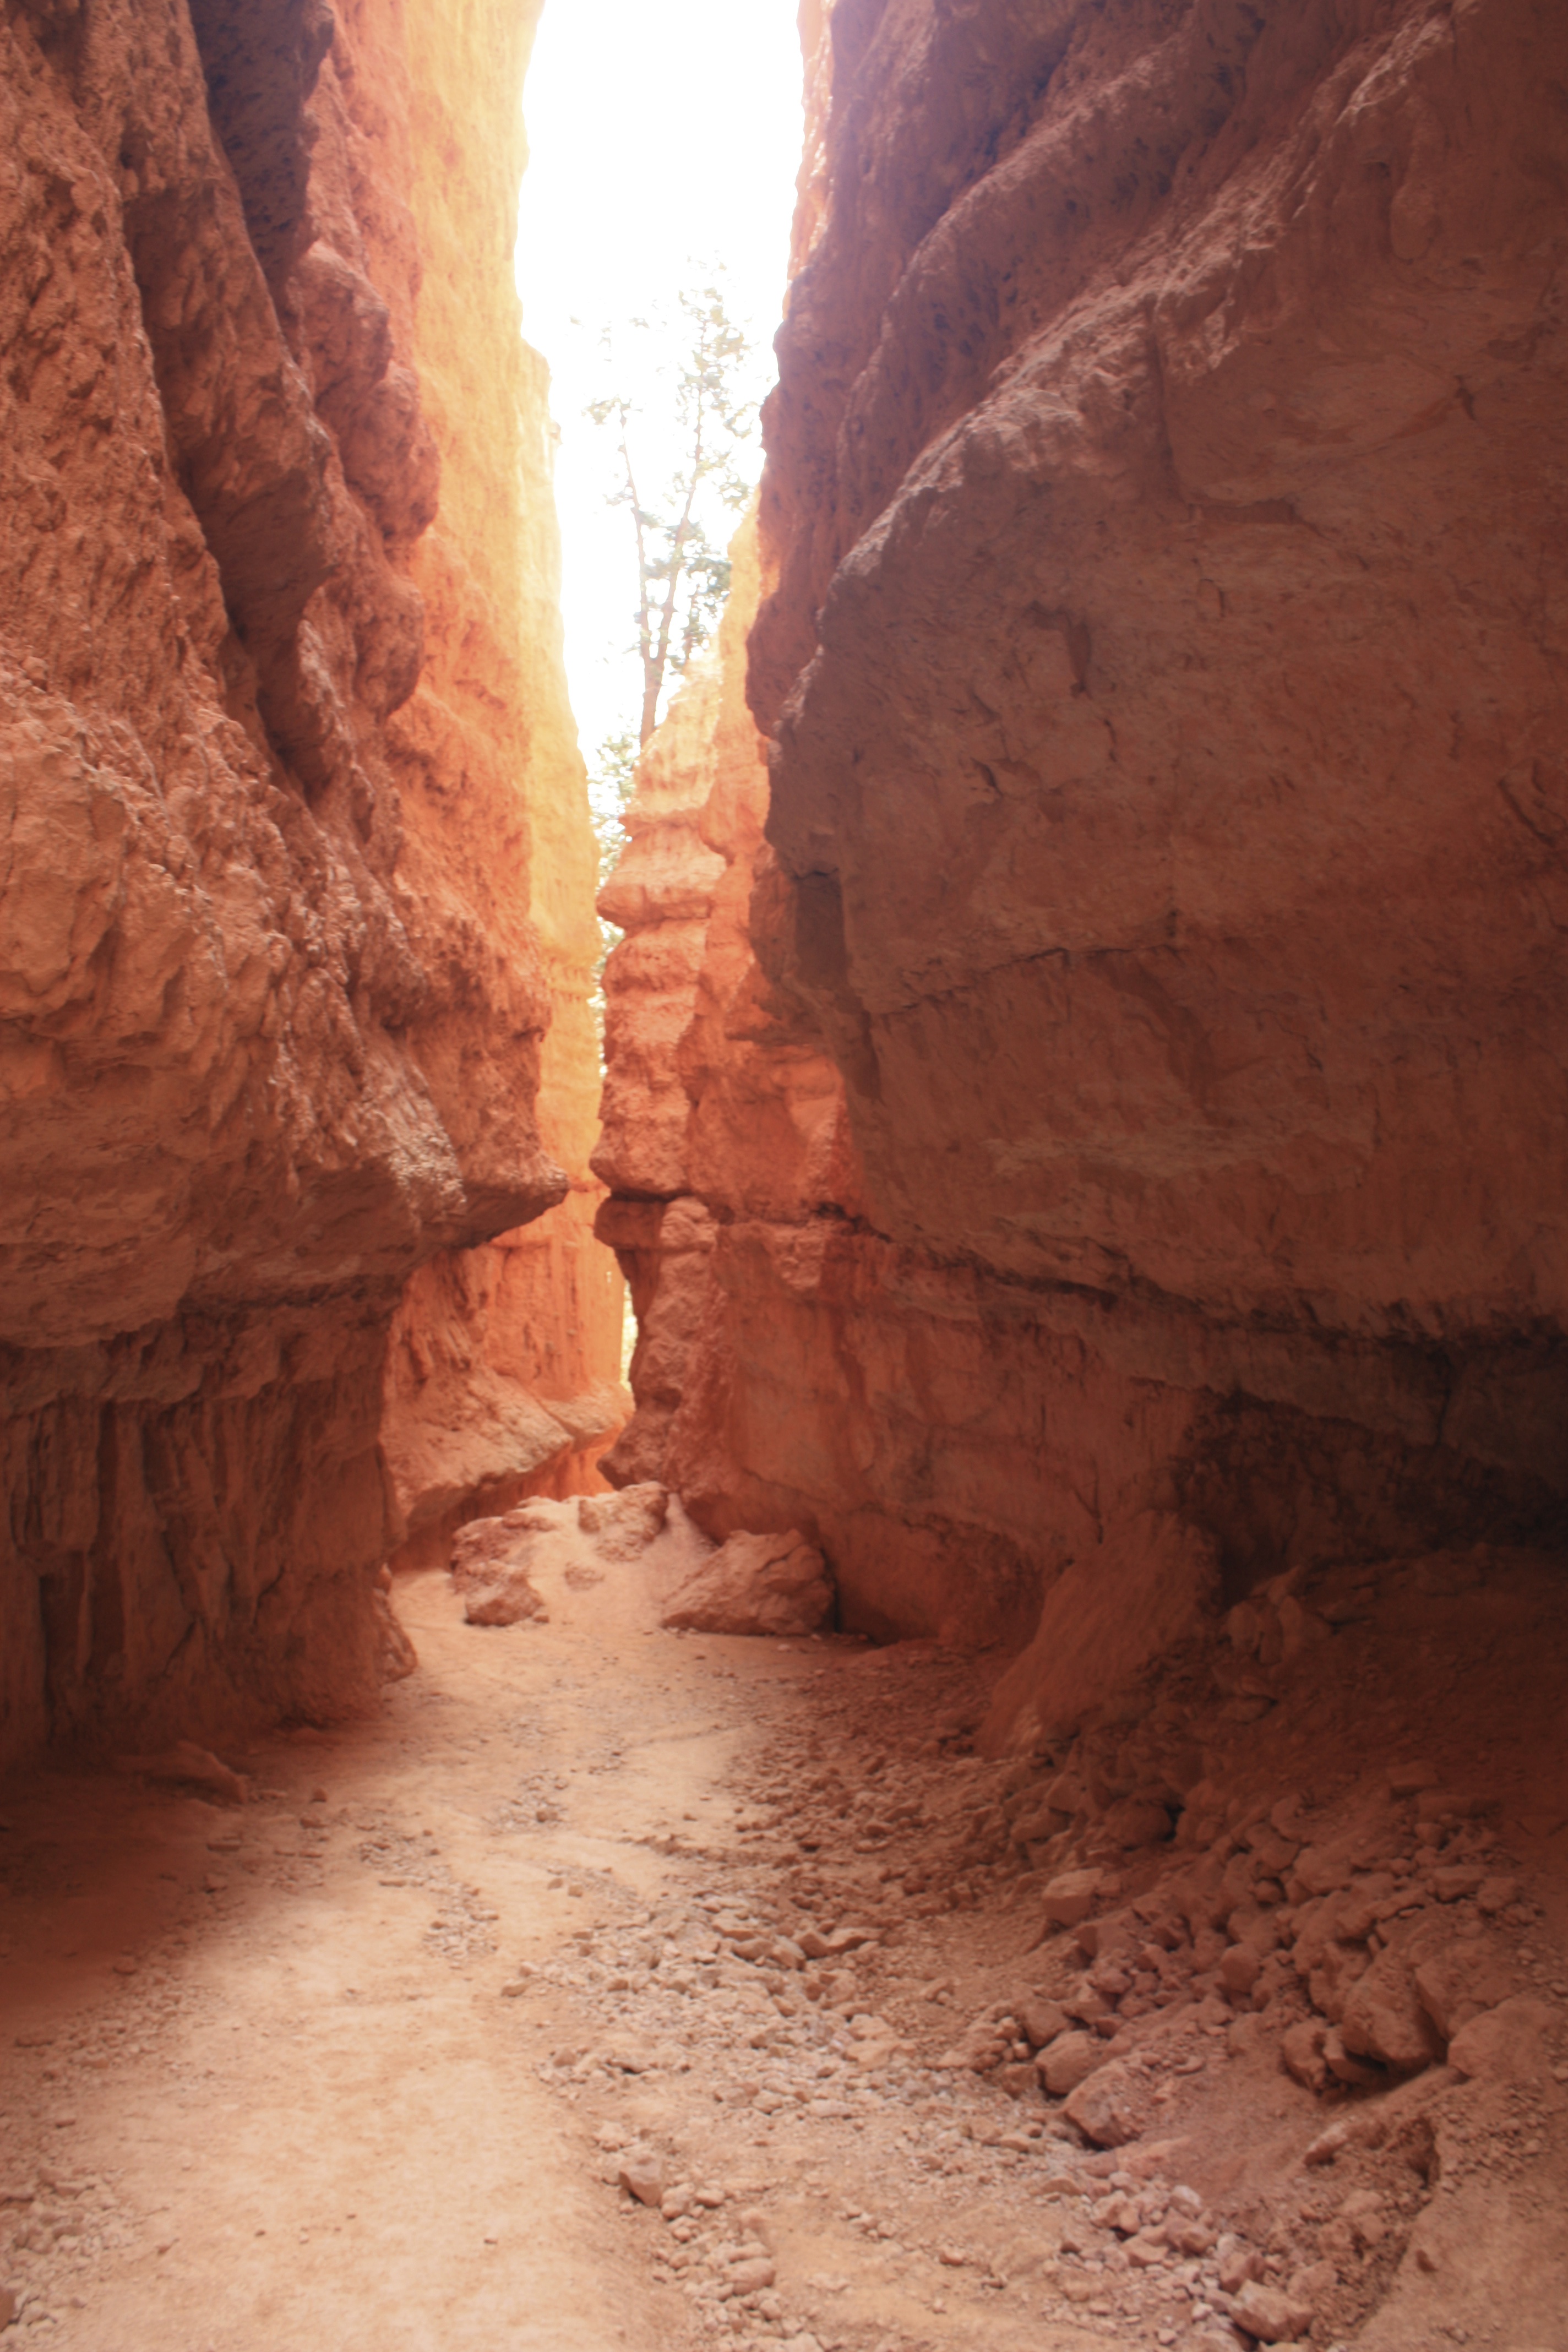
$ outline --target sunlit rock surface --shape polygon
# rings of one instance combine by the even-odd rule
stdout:
[[[559,680],[542,373],[516,335],[510,264],[529,15],[488,0],[455,25],[432,1],[152,7],[143,0],[13,9],[2,27],[4,337],[0,488],[8,526],[0,595],[0,1334],[5,1349],[4,1515],[0,1518],[0,1754],[76,1732],[110,1739],[132,1717],[190,1733],[268,1709],[331,1713],[369,1698],[377,1675],[374,1571],[403,1530],[377,1446],[387,1325],[419,1261],[521,1227],[571,1193],[576,1258],[589,1269],[588,824]],[[600,1258],[578,1329],[561,1328],[551,1395],[583,1398],[613,1371],[614,1282]]]
[[[598,1132],[599,1050],[590,993],[601,941],[592,906],[597,859],[562,660],[560,570],[545,364],[521,339],[511,257],[525,139],[515,102],[537,12],[489,5],[458,20],[433,5],[407,15],[407,111],[418,215],[420,283],[411,331],[422,402],[442,455],[442,507],[414,558],[427,612],[425,669],[397,724],[410,835],[417,823],[436,895],[447,896],[455,875],[482,920],[475,955],[511,961],[521,914],[548,1008],[534,1108],[542,1146],[569,1180],[568,1196],[548,1215],[476,1250],[444,1253],[409,1282],[392,1328],[382,1430],[398,1565],[439,1557],[459,1521],[537,1494],[563,1495],[602,1486],[594,1465],[629,1410],[620,1378],[623,1294],[616,1265],[591,1229],[602,1189],[586,1164]],[[460,1042],[451,1076],[482,1128],[518,1047],[475,1038]]]

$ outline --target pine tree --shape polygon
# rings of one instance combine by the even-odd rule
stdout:
[[[752,487],[736,464],[737,452],[754,431],[755,407],[739,399],[736,383],[751,352],[747,339],[728,319],[721,289],[712,284],[698,293],[682,293],[679,301],[690,328],[690,341],[677,380],[676,410],[685,455],[670,478],[646,502],[634,456],[634,425],[639,411],[627,395],[615,394],[592,404],[586,413],[597,425],[616,427],[622,481],[610,502],[628,509],[635,534],[637,587],[636,622],[644,679],[637,743],[646,745],[657,724],[668,675],[682,670],[712,635],[728,592],[730,566],[726,554],[710,539],[708,524],[716,506],[733,511],[742,507]]]

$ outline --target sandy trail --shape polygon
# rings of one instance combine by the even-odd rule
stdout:
[[[1194,1950],[1146,1953],[1148,1994],[1121,2003],[1141,2122],[1132,2144],[1095,2153],[1039,2095],[1016,2019],[1084,1984],[1071,1936],[1041,1946],[1040,1880],[1019,1844],[1017,1774],[963,1752],[994,1661],[847,1643],[750,1642],[661,1634],[639,1570],[543,1580],[549,1622],[469,1628],[444,1574],[408,1580],[398,1597],[422,1664],[368,1727],[277,1738],[243,1760],[259,1792],[245,1808],[121,1777],[44,1773],[0,1801],[0,2291],[21,2301],[7,2341],[90,2352],[676,2352],[715,2344],[812,2352],[1086,2352],[1089,2345],[1237,2352],[1217,2271],[1231,2243],[1280,2292],[1303,2270],[1322,2297],[1321,2345],[1391,2292],[1446,2331],[1429,2341],[1404,2319],[1368,2343],[1567,2352],[1568,2239],[1559,2191],[1568,2173],[1568,1795],[1554,1739],[1560,1666],[1524,1586],[1487,1675],[1463,1685],[1480,1721],[1509,1697],[1520,1734],[1493,1769],[1500,1815],[1531,1874],[1504,1957],[1546,2021],[1546,2058],[1522,2084],[1468,2084],[1440,2068],[1380,2095],[1390,2123],[1376,2148],[1319,2171],[1302,2166],[1326,2107],[1279,2066],[1277,2026],[1219,1993]],[[1373,1751],[1479,1754],[1452,1671],[1477,1648],[1463,1601],[1445,1651],[1377,1736],[1363,1692],[1388,1686],[1369,1626],[1333,1685],[1280,1670],[1270,1731],[1188,1692],[1227,1786],[1253,1772],[1265,1800],[1317,1775],[1321,1840],[1336,1837],[1380,1780]],[[1490,1930],[1412,1885],[1412,1897],[1478,1954]],[[668,2193],[664,2216],[626,2198],[616,2175],[635,2160]],[[1168,1848],[1125,1866],[1152,1893],[1184,1860]],[[1012,2043],[970,2063],[952,2046],[980,2034]],[[1460,1821],[1447,1851],[1484,1850],[1491,1835]],[[1335,2221],[1373,2201],[1376,2231]]]
[[[0,2096],[0,2180],[16,2222],[39,2169],[79,2193],[35,2201],[64,2208],[68,2235],[46,2254],[23,2249],[6,2275],[37,2297],[17,2333],[93,2352],[250,2352],[250,2347],[582,2347],[663,2346],[683,2324],[621,2241],[612,2192],[585,2166],[580,2134],[534,2071],[549,2011],[498,1998],[511,1962],[546,1958],[613,1898],[647,1900],[668,1864],[642,1842],[694,1813],[712,1835],[733,1815],[718,1789],[732,1744],[686,1643],[648,1637],[633,1591],[558,1599],[553,1624],[495,1635],[464,1627],[443,1578],[426,1577],[401,1596],[423,1665],[375,1725],[341,1737],[281,1739],[247,1759],[266,1795],[242,1811],[103,1778],[49,1776],[13,1791],[5,1806],[5,2075]]]
[[[0,2280],[21,2301],[16,2339],[98,2352],[500,2352],[664,2351],[694,2339],[688,2299],[650,2274],[645,2234],[663,2226],[622,2198],[573,2085],[541,2082],[541,2058],[584,2042],[584,2008],[568,1979],[583,1937],[716,1885],[741,1855],[733,1778],[773,1722],[795,1723],[813,1685],[855,1660],[853,1649],[664,1636],[638,1578],[630,1572],[587,1593],[547,1586],[552,1622],[494,1632],[467,1627],[444,1574],[408,1580],[398,1602],[422,1663],[374,1724],[341,1733],[281,1736],[239,1759],[259,1792],[244,1809],[138,1780],[49,1772],[10,1788],[0,1840],[6,1898],[0,1932],[0,2237],[13,2236]],[[658,2071],[626,2082],[668,2145],[675,2115],[706,2127],[707,2086]],[[752,2159],[737,2177],[763,2195],[773,2167]],[[741,2144],[766,2148],[772,2127],[757,2115]],[[697,2047],[708,2025],[695,2009],[688,2039]],[[527,1997],[503,1995],[526,1969]]]

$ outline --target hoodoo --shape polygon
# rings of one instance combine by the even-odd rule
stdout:
[[[0,1550],[0,1754],[57,1738],[196,1732],[266,1712],[342,1713],[373,1694],[385,1640],[374,1580],[393,1549],[484,1498],[576,1475],[615,1425],[619,1305],[614,1265],[591,1238],[593,844],[561,671],[543,368],[519,339],[510,260],[522,148],[516,102],[533,12],[495,0],[466,8],[213,0],[152,13],[137,0],[46,0],[5,12],[2,43],[5,582],[0,586],[0,1318],[5,1412]]]
[[[914,1],[825,17],[811,74],[814,124],[761,505],[762,606],[749,635],[749,703],[768,748],[734,723],[742,632],[649,760],[611,910],[635,931],[613,961],[605,1231],[646,1304],[636,1421],[610,1467],[668,1478],[707,1525],[806,1528],[835,1561],[846,1622],[871,1633],[1019,1643],[1046,1611],[1036,1650],[1004,1687],[995,1738],[1078,1715],[1258,1581],[1454,1543],[1561,1541],[1568,1503],[1563,1042],[1568,1036],[1562,602],[1566,22],[1532,0],[1265,9],[936,9]]]

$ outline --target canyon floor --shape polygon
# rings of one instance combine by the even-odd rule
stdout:
[[[1026,1761],[982,1761],[970,1743],[1002,1660],[840,1640],[747,1641],[663,1633],[639,1567],[546,1588],[548,1622],[469,1627],[443,1574],[407,1579],[397,1600],[421,1663],[364,1727],[280,1735],[235,1763],[254,1781],[245,1804],[139,1775],[54,1771],[9,1784],[0,1801],[0,2305],[17,2341],[94,2352],[669,2352],[715,2343],[856,2352],[1071,2352],[1103,2344],[1210,2349],[1292,2339],[1395,2352],[1561,2352],[1568,2344],[1568,1790],[1562,1617],[1549,1565],[1522,1555],[1361,1570],[1308,1599],[1320,1636],[1289,1656],[1267,1629],[1177,1662],[1138,1720]],[[1407,1938],[1436,2061],[1412,2074],[1355,2055],[1342,1970],[1374,1988]],[[1087,2037],[1103,2063],[1087,2078],[1097,2144],[1037,2083],[1037,2043],[1069,2061]],[[1191,1782],[1174,1842],[1128,1843],[1138,1782]],[[1069,1868],[1097,1874],[1089,1923],[1051,1923],[1044,1894]],[[1086,1789],[1086,1814],[1062,1829],[1063,1773]]]

